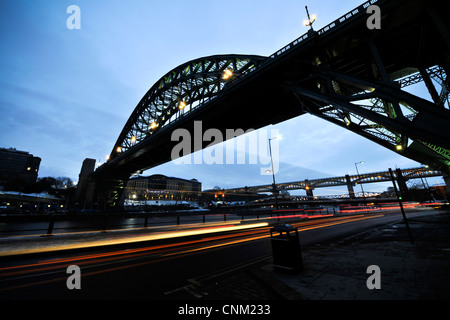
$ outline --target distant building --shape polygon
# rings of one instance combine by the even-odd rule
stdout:
[[[188,201],[197,199],[201,190],[201,182],[195,179],[190,180],[173,177],[169,177],[160,174],[157,174],[146,177],[140,176],[131,178],[128,182],[125,191],[125,195],[124,199],[135,200],[171,200]]]
[[[21,185],[22,187],[27,184],[36,182],[38,174],[41,158],[35,157],[28,152],[16,150],[15,148],[0,148],[0,188],[3,188],[9,184]]]

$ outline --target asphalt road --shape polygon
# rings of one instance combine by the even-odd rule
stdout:
[[[22,300],[27,299],[167,299],[165,293],[188,284],[188,280],[205,276],[271,256],[270,227],[265,226],[258,228],[202,235],[197,236],[116,246],[108,246],[90,249],[82,252],[57,252],[40,256],[26,256],[12,260],[4,259],[0,261],[0,299]],[[400,212],[394,213],[374,213],[366,215],[356,215],[349,217],[332,217],[309,220],[291,224],[298,227],[301,246],[306,246],[329,241],[366,231],[374,227],[402,220]],[[75,275],[67,273],[67,268],[71,265],[77,265],[80,269],[79,285],[81,289],[68,289],[67,282],[75,284]],[[410,212],[408,218],[422,213]]]

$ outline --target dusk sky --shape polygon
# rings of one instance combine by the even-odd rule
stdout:
[[[361,4],[362,0],[322,1],[288,0],[277,1],[255,0],[183,0],[133,0],[127,1],[85,0],[0,0],[0,108],[1,114],[0,147],[27,151],[42,159],[38,177],[65,176],[77,180],[83,160],[90,157],[103,162],[112,149],[119,134],[138,102],[151,86],[167,72],[183,63],[196,58],[219,54],[251,54],[268,56],[309,30],[302,23],[306,17],[305,4],[317,17],[314,29],[319,29]],[[356,174],[355,163],[364,160],[364,164],[359,165],[360,172],[384,171],[390,168],[413,168],[421,164],[401,156],[351,132],[308,114],[265,129],[276,130],[282,135],[279,145],[279,170],[276,176],[277,182],[281,182]],[[157,173],[188,179],[195,178],[202,182],[203,190],[217,186],[224,188],[272,183],[272,175],[260,175],[260,169],[265,164],[215,165],[202,164],[180,165],[169,163],[146,171],[146,175]],[[70,5],[77,5],[81,10],[81,29],[67,29],[66,22],[70,15],[66,11]],[[364,187],[369,191],[384,191],[387,185],[372,184]],[[428,99],[428,93],[421,87],[408,89]],[[429,185],[443,182],[441,178],[428,178]],[[336,194],[342,191],[327,188],[323,193]]]

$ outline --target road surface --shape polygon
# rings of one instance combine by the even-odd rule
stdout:
[[[257,227],[226,231],[221,231],[220,226],[196,229],[200,233],[179,238],[171,238],[92,247],[81,251],[57,251],[48,254],[28,255],[12,259],[4,258],[0,260],[0,299],[166,299],[165,293],[188,284],[188,279],[194,279],[249,263],[261,259],[271,257],[270,226],[261,222]],[[290,223],[299,229],[300,242],[303,247],[333,240],[366,231],[380,225],[402,221],[400,212],[359,214],[349,216],[336,216]],[[66,270],[72,265],[78,266],[80,273],[80,289],[68,290],[67,279],[73,275]],[[409,212],[408,218],[423,214],[425,212]]]

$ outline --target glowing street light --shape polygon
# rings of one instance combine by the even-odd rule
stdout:
[[[396,144],[396,149],[397,151],[401,151],[403,149],[402,145],[398,144],[397,146]]]
[[[186,103],[185,101],[180,101],[179,105],[178,106],[179,110],[181,110],[185,108],[187,104]]]
[[[307,6],[305,6],[305,7],[307,14],[308,20],[304,20],[304,24],[305,26],[309,26],[311,29],[312,31],[313,29],[313,27],[312,26],[316,19],[316,15],[314,13],[310,18],[309,12]]]
[[[155,129],[158,125],[159,124],[155,121],[151,124],[150,129]]]
[[[225,80],[229,80],[233,75],[233,71],[231,69],[228,69],[224,70],[224,71],[222,75],[222,79]]]
[[[118,152],[116,153],[121,153],[122,151],[122,149],[119,145],[116,150]]]
[[[137,139],[136,136],[132,136],[131,138],[131,142],[134,143],[138,140]]]

